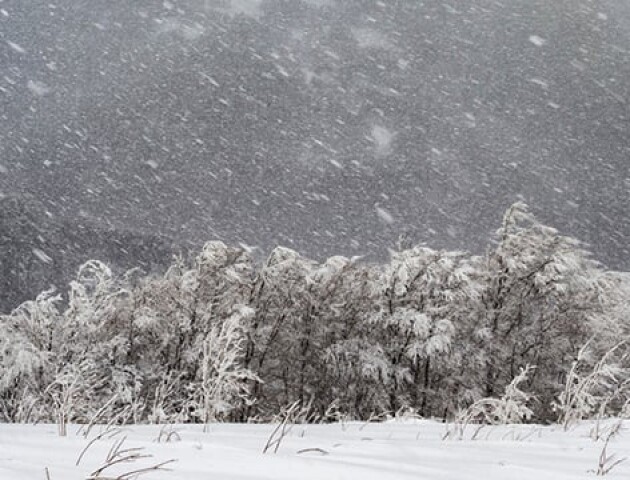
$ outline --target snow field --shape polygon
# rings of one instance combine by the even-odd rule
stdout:
[[[566,480],[594,478],[604,442],[590,439],[591,423],[585,423],[567,432],[556,426],[521,425],[483,428],[472,441],[473,428],[468,429],[465,440],[443,440],[446,425],[429,421],[394,421],[383,423],[355,423],[320,425],[296,425],[283,440],[277,454],[261,452],[275,426],[246,424],[212,424],[205,433],[202,425],[174,426],[170,441],[164,441],[171,429],[155,425],[125,427],[115,438],[96,441],[86,450],[79,465],[74,464],[88,443],[102,430],[97,426],[87,439],[76,434],[78,427],[72,425],[66,438],[59,437],[55,425],[0,425],[0,480],[46,480],[46,467],[51,480],[84,480],[101,465],[116,440],[127,436],[122,448],[144,448],[140,453],[153,456],[103,471],[103,478],[114,478],[118,475],[173,459],[178,461],[167,466],[169,471],[151,471],[140,478],[160,480],[259,480],[428,479],[453,480],[457,479]],[[623,430],[609,442],[607,453],[622,458],[630,449],[630,437]],[[621,462],[606,475],[609,479],[628,478],[630,463]],[[161,431],[163,441],[157,442]]]

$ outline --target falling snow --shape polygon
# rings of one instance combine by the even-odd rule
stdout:
[[[537,35],[532,35],[529,37],[529,41],[533,44],[538,47],[542,47],[546,42],[543,38]]]
[[[390,150],[391,145],[393,140],[395,136],[390,130],[382,126],[378,125],[374,125],[371,130],[371,136],[374,143],[376,147],[376,150],[379,155],[383,155],[387,154]]]
[[[7,40],[7,44],[15,51],[21,54],[25,54],[27,50],[20,45],[14,42],[8,41]]]
[[[394,218],[392,214],[387,210],[384,208],[380,207],[376,206],[378,207],[375,207],[376,213],[379,219],[385,223],[390,224],[394,223]]]
[[[43,251],[42,250],[37,248],[32,248],[32,252],[38,260],[44,263],[50,263],[52,262],[52,258]]]
[[[137,0],[130,2],[23,1],[3,0],[0,9],[0,208],[14,210],[33,220],[5,230],[9,244],[22,245],[25,258],[34,258],[32,237],[42,235],[37,247],[56,260],[51,246],[69,252],[92,232],[105,232],[86,255],[129,258],[113,243],[114,231],[152,245],[156,236],[175,249],[196,249],[208,239],[259,246],[261,256],[277,245],[288,245],[311,257],[365,255],[370,261],[384,258],[403,231],[413,242],[483,253],[505,208],[516,200],[526,201],[541,220],[587,243],[595,258],[614,268],[629,269],[630,140],[630,2],[623,0],[554,2],[543,0],[441,2],[425,1],[302,0],[298,2],[260,0]],[[70,279],[64,262],[41,274],[43,288],[57,275]]]
[[[27,83],[27,87],[34,95],[39,96],[44,96],[50,93],[50,89],[47,85],[40,81],[29,80]]]

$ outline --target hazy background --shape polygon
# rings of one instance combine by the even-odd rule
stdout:
[[[16,286],[11,276],[24,272],[46,284],[66,276],[80,258],[101,253],[106,260],[131,264],[159,251],[168,257],[172,244],[194,247],[211,238],[260,248],[261,255],[279,243],[318,258],[333,254],[367,254],[376,260],[404,232],[413,242],[476,251],[485,248],[507,205],[524,199],[542,220],[590,244],[597,258],[612,268],[630,270],[630,111],[630,3],[626,0],[427,0],[423,1],[245,0],[0,0],[0,198],[0,261],[4,263],[5,290]],[[140,248],[134,255],[123,244],[131,238]]]

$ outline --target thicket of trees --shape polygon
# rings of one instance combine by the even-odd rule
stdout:
[[[263,264],[256,264],[247,251],[211,241],[191,262],[178,257],[164,275],[145,276],[134,270],[115,277],[106,265],[94,260],[83,265],[64,296],[49,290],[0,318],[0,420],[7,422],[168,422],[251,421],[269,418],[296,401],[323,417],[341,413],[357,420],[407,407],[426,417],[455,418],[465,412],[491,422],[496,411],[486,408],[500,403],[506,419],[514,420],[561,421],[595,415],[623,415],[630,393],[626,343],[630,309],[630,280],[623,274],[602,270],[577,241],[539,223],[520,202],[507,210],[493,247],[482,257],[418,246],[393,252],[388,264],[374,265],[335,256],[320,264],[285,248],[276,248]]]

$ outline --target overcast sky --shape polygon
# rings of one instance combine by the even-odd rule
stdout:
[[[178,0],[0,0],[0,195],[16,195],[40,200],[50,216],[172,236],[179,242],[197,243],[217,238],[267,249],[280,244],[313,256],[370,254],[378,257],[404,232],[413,240],[434,246],[480,251],[499,224],[503,210],[516,200],[525,200],[542,220],[588,243],[598,258],[613,268],[630,269],[630,4],[627,0],[381,0]]]

